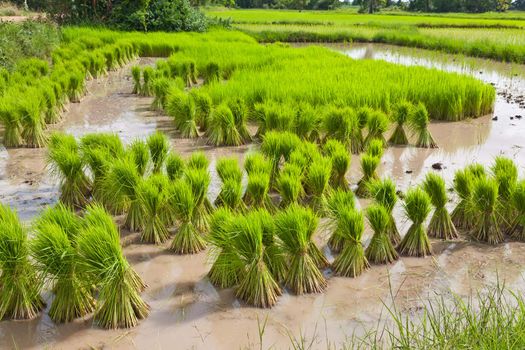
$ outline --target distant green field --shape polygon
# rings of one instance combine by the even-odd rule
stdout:
[[[321,11],[259,10],[235,10],[216,9],[207,11],[207,15],[225,18],[231,18],[233,26],[252,35],[260,41],[267,42],[283,41],[294,42],[346,42],[357,41],[386,43],[437,50],[510,62],[525,63],[525,12],[511,12],[502,14],[492,13],[475,15],[471,14],[449,14],[445,15],[427,14],[412,14],[397,12],[371,15],[358,13],[353,10]]]

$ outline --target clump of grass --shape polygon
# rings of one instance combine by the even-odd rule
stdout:
[[[314,211],[320,215],[324,214],[326,210],[326,193],[329,188],[329,182],[332,170],[332,164],[330,159],[326,158],[319,158],[310,164],[306,176],[306,184],[310,194],[311,192],[310,205]]]
[[[420,103],[414,107],[409,122],[411,128],[416,135],[417,139],[415,146],[423,148],[436,148],[438,147],[431,134],[428,128],[430,123],[429,115],[427,110],[424,104]]]
[[[367,146],[372,140],[376,139],[381,141],[383,145],[387,144],[386,140],[384,136],[389,127],[390,122],[388,116],[384,113],[380,111],[374,111],[368,115],[367,124],[368,133],[365,140],[365,146]]]
[[[171,200],[171,204],[174,210],[179,226],[171,245],[170,249],[178,254],[195,254],[205,249],[206,245],[206,241],[198,231],[195,224],[196,212],[201,209],[197,206],[200,204],[194,194],[194,190],[190,184],[184,180],[177,180],[173,185]],[[186,170],[190,173],[197,172],[197,170]]]
[[[238,146],[244,143],[243,138],[236,126],[236,119],[230,108],[225,104],[221,104],[215,108],[208,122],[206,134],[209,143],[216,146]]]
[[[525,241],[525,181],[520,181],[515,187],[512,196],[512,201],[514,208],[516,212],[516,216],[512,222],[512,226],[511,233],[512,237],[520,241]]]
[[[180,155],[176,154],[177,153],[170,152],[166,158],[165,167],[166,173],[170,181],[174,181],[181,178],[184,174],[185,166],[184,160],[182,159]]]
[[[339,217],[342,212],[346,212],[355,209],[355,198],[353,193],[349,191],[345,191],[337,188],[336,190],[332,191],[327,201],[328,216],[330,221],[330,225],[332,228],[332,232],[327,243],[331,250],[335,253],[337,253],[341,251],[344,245],[344,239],[342,234],[340,234]]]
[[[142,299],[139,293],[145,288],[145,284],[131,267],[123,254],[120,244],[120,236],[117,228],[108,213],[100,206],[92,205],[87,210],[85,217],[85,222],[77,238],[79,271],[89,276],[96,284],[99,289],[98,302],[95,310],[94,319],[97,324],[104,328],[112,329],[119,328],[128,328],[137,325],[140,319],[144,319],[149,314],[149,307]]]
[[[169,233],[167,228],[168,222],[167,218],[171,217],[171,211],[169,187],[168,179],[162,175],[153,175],[139,183],[136,190],[138,202],[141,207],[144,219],[141,237],[141,241],[147,243],[160,244],[166,241],[169,237]]]
[[[423,184],[423,188],[430,198],[435,210],[428,227],[428,236],[448,240],[454,239],[458,238],[458,233],[449,213],[446,208],[446,204],[448,200],[446,191],[445,182],[442,177],[434,173],[428,173]]]
[[[398,199],[394,182],[391,179],[387,178],[383,180],[375,180],[369,183],[369,187],[368,189],[375,202],[385,208],[389,216],[389,222],[387,230],[387,233],[391,241],[394,246],[398,245],[401,241],[401,237],[399,232],[393,215],[393,211]]]
[[[369,223],[374,233],[367,248],[366,247],[365,254],[366,258],[370,263],[379,264],[387,264],[395,261],[398,257],[398,255],[392,244],[387,232],[390,221],[387,210],[382,205],[373,204],[367,208],[366,215]]]
[[[48,157],[47,162],[50,167],[52,172],[60,179],[60,201],[69,206],[75,208],[80,208],[85,206],[88,202],[90,189],[90,182],[84,172],[84,163],[80,154],[78,145],[73,136],[56,133],[52,135],[48,151]]]
[[[30,250],[27,233],[20,222],[16,213],[6,205],[0,204],[0,309],[0,319],[8,318],[11,319],[30,319],[35,318],[44,306],[44,302],[40,296],[40,291],[42,284],[29,258]]]
[[[77,251],[76,240],[81,227],[81,221],[71,210],[58,203],[58,206],[46,210],[34,225],[36,233],[30,245],[32,256],[38,269],[52,283],[54,296],[49,312],[50,318],[55,322],[60,323],[72,321],[76,318],[85,316],[93,311],[95,304],[91,292],[90,281],[78,271]]]
[[[335,274],[347,277],[356,277],[362,274],[369,266],[362,243],[361,243],[364,230],[364,219],[362,213],[352,209],[348,208],[339,213],[337,223],[337,229],[342,241],[342,246],[341,253],[335,259],[332,265]]]
[[[501,222],[498,210],[500,203],[498,199],[498,184],[495,180],[487,178],[481,178],[474,182],[472,196],[473,202],[473,215],[478,218],[475,222],[470,234],[477,240],[481,242],[485,242],[491,244],[497,244],[502,242],[504,238],[501,228]]]
[[[426,231],[424,225],[424,223],[431,210],[431,200],[425,191],[418,187],[415,187],[407,191],[404,201],[405,216],[412,221],[412,224],[398,247],[400,254],[410,256],[425,256],[431,254],[431,245]]]
[[[150,156],[153,164],[153,173],[159,173],[163,169],[164,163],[168,154],[170,148],[170,144],[168,138],[161,132],[158,131],[150,135],[147,139],[147,144],[150,152]]]
[[[408,139],[405,131],[404,126],[408,121],[411,115],[413,106],[410,102],[404,101],[399,101],[394,107],[393,118],[396,123],[396,127],[394,131],[389,140],[389,143],[393,145],[408,145]]]
[[[347,150],[342,143],[336,140],[328,140],[324,146],[324,150],[327,156],[331,159],[332,167],[332,172],[330,180],[330,184],[332,188],[338,189],[349,190],[350,188],[348,181],[346,179],[346,174],[350,166],[351,159],[349,154]]]
[[[500,205],[498,209],[502,227],[503,233],[509,233],[512,228],[512,223],[516,215],[512,201],[512,194],[517,184],[518,178],[518,170],[516,165],[513,160],[502,156],[495,157],[494,163],[491,169],[492,174],[498,185],[498,192]]]
[[[369,187],[369,183],[374,180],[379,178],[378,177],[376,170],[380,162],[380,158],[366,154],[361,157],[361,162],[360,160],[363,176],[359,182],[356,191],[356,195],[362,198],[367,198],[370,196]]]
[[[134,85],[133,88],[132,93],[135,94],[140,94],[142,90],[141,81],[141,74],[142,74],[140,66],[133,66],[131,69],[132,76]]]
[[[298,295],[306,293],[319,293],[325,290],[327,286],[327,282],[319,268],[316,261],[317,257],[313,255],[312,247],[313,243],[312,238],[313,232],[317,226],[318,219],[312,211],[296,205],[293,205],[278,214],[275,220],[277,231],[282,243],[282,248],[286,255],[289,262],[289,266],[284,281],[285,285],[293,292]]]

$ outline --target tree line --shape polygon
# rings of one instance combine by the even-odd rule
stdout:
[[[362,12],[366,12],[370,13],[375,12],[383,8],[392,8],[396,7],[403,10],[418,12],[464,12],[468,13],[497,12],[504,12],[508,10],[525,10],[525,0],[407,0],[400,0],[396,1],[392,0],[354,0],[352,5],[360,6]]]

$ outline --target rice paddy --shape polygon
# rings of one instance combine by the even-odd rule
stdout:
[[[444,257],[454,244],[481,252],[523,240],[523,219],[521,163],[504,155],[491,160],[491,164],[461,164],[453,182],[449,171],[417,171],[418,177],[408,184],[384,173],[396,151],[438,152],[448,144],[436,126],[453,127],[460,123],[480,124],[494,108],[495,88],[468,76],[420,68],[413,69],[381,62],[352,60],[323,48],[296,48],[280,45],[260,46],[248,36],[235,32],[199,34],[124,34],[120,40],[114,32],[100,31],[101,51],[107,44],[124,47],[122,52],[105,56],[102,70],[85,70],[88,80],[67,93],[62,106],[55,105],[44,117],[60,124],[41,129],[19,127],[19,143],[8,152],[41,145],[48,171],[58,185],[57,204],[49,205],[29,222],[22,222],[7,205],[2,223],[24,249],[5,254],[0,266],[0,297],[24,298],[24,305],[19,311],[6,304],[3,319],[49,317],[52,328],[61,323],[96,325],[91,331],[107,340],[107,334],[130,335],[101,330],[135,328],[139,336],[159,321],[176,318],[177,333],[184,345],[191,341],[181,331],[214,317],[217,323],[231,305],[246,324],[246,311],[259,317],[259,309],[266,309],[271,318],[287,309],[287,318],[294,319],[290,310],[310,310],[307,304],[338,296],[344,313],[349,302],[379,300],[374,292],[367,296],[359,287],[349,296],[348,286],[385,287],[384,271],[393,271],[393,284],[399,283],[395,270],[405,265],[410,269]],[[68,134],[59,131],[67,113],[61,109],[83,104],[100,78],[125,73],[126,100],[139,102],[155,122],[157,130],[145,129],[137,135],[118,132]],[[90,30],[67,28],[64,34],[72,48],[96,45],[87,39]],[[3,264],[9,254],[16,254],[28,280],[16,280],[12,267]],[[353,82],[341,81],[335,77],[343,73],[356,76]],[[225,322],[233,329],[246,327],[232,319]],[[315,67],[313,56],[329,63],[324,67]],[[152,341],[145,335],[138,346],[147,346]],[[235,339],[225,347],[237,347],[243,340]],[[156,56],[161,58],[136,60],[137,56]],[[159,315],[172,306],[175,311],[165,316]],[[407,276],[418,284],[424,277]],[[220,48],[233,48],[229,57]],[[341,319],[331,314],[330,325]],[[72,33],[83,33],[79,43]],[[364,83],[363,71],[372,78]],[[462,95],[452,104],[449,97]],[[62,57],[71,57],[63,47]],[[427,87],[421,85],[419,79],[429,82]]]

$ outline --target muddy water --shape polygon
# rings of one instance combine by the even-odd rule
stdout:
[[[426,258],[404,258],[388,266],[375,266],[357,279],[330,277],[327,291],[323,294],[297,297],[286,293],[271,311],[250,308],[236,301],[232,290],[220,290],[213,287],[205,277],[208,269],[206,253],[189,256],[175,256],[162,247],[138,244],[135,235],[126,235],[125,255],[150,287],[142,294],[151,307],[151,315],[137,327],[129,330],[107,331],[96,328],[89,317],[66,325],[57,325],[50,321],[45,311],[37,320],[19,322],[7,321],[0,322],[0,348],[59,349],[94,348],[129,349],[208,349],[259,348],[258,325],[267,322],[261,348],[290,348],[289,336],[313,341],[313,349],[327,349],[327,342],[340,345],[355,332],[363,332],[363,328],[376,325],[379,319],[386,319],[384,305],[391,305],[394,298],[398,307],[411,314],[417,314],[426,300],[440,294],[456,293],[466,297],[484,286],[503,280],[517,290],[525,290],[522,275],[525,262],[525,244],[511,242],[492,247],[464,241],[450,242],[433,242],[434,256]],[[421,150],[413,148],[392,148],[387,151],[382,164],[382,174],[394,177],[401,190],[416,182],[437,162],[444,163],[443,175],[450,181],[454,170],[473,160],[489,164],[495,155],[502,153],[513,157],[523,166],[523,125],[521,121],[508,119],[512,113],[525,113],[513,102],[498,96],[496,114],[501,118],[494,123],[489,116],[472,121],[451,124],[433,123],[431,130],[441,148],[437,150]],[[131,85],[128,68],[88,83],[88,94],[81,103],[70,105],[63,122],[53,127],[80,136],[88,132],[109,131],[118,133],[125,142],[144,137],[159,128],[169,135],[174,149],[185,155],[196,149],[204,150],[210,158],[212,170],[217,157],[233,155],[241,159],[250,146],[239,148],[211,148],[201,140],[185,140],[178,138],[169,119],[149,111],[150,99],[130,95]],[[44,207],[57,201],[58,184],[45,168],[45,150],[3,149],[0,153],[0,200],[17,208],[23,218],[28,220]],[[337,47],[355,57],[382,58],[405,64],[439,65],[440,69],[452,70],[463,69],[448,56],[434,55],[430,59],[419,52],[399,52],[387,47]],[[523,77],[514,77],[506,66],[496,69],[497,64],[478,61],[471,69],[460,71],[491,80],[500,92],[518,93],[523,86]],[[358,160],[354,159],[350,177],[353,182],[359,179]],[[212,171],[211,197],[215,197],[220,183]],[[403,232],[408,224],[402,220],[400,207],[395,210]],[[320,230],[317,238],[323,245],[326,239],[324,230]],[[141,64],[149,64],[152,60],[143,60]],[[362,200],[361,207],[369,204]],[[45,297],[50,301],[50,292]]]

